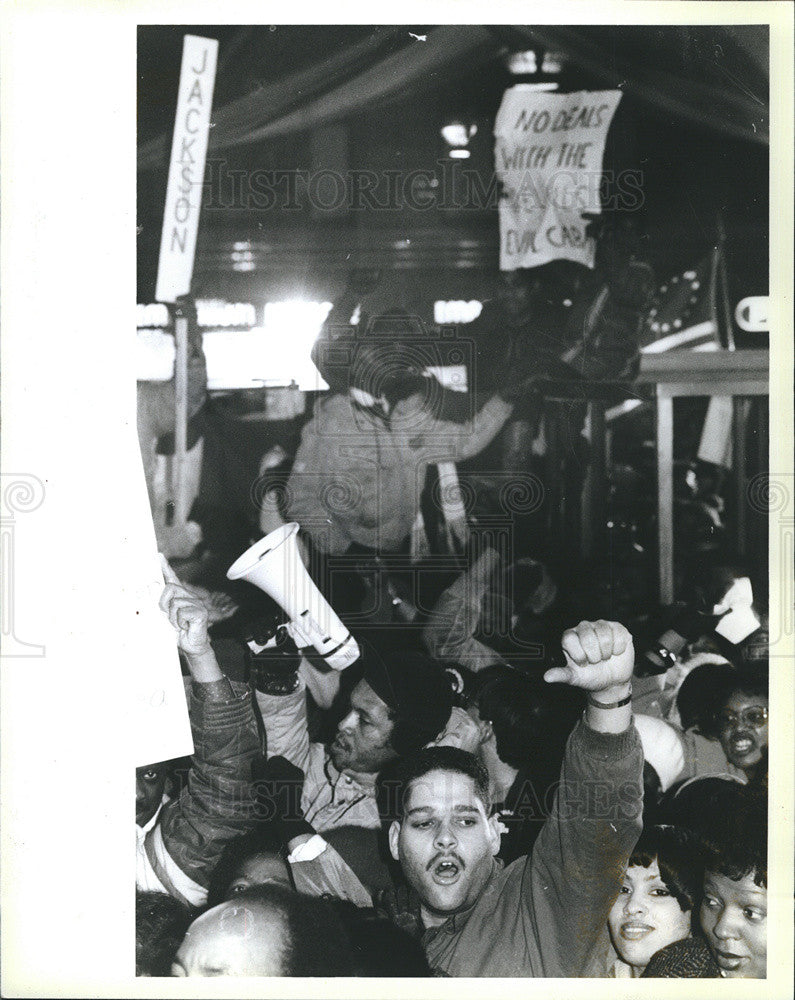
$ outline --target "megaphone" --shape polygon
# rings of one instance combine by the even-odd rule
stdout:
[[[360,657],[360,650],[355,640],[313,582],[302,561],[296,538],[299,526],[295,521],[275,529],[243,553],[226,572],[230,580],[245,579],[273,598],[285,612],[290,620],[288,629],[298,647],[312,646],[333,670],[342,671]]]

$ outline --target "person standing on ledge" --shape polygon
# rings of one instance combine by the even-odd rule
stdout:
[[[429,463],[455,462],[474,457],[492,441],[511,414],[520,383],[507,385],[494,393],[466,420],[449,419],[445,392],[435,377],[424,374],[434,353],[424,348],[420,321],[397,309],[373,318],[365,330],[348,323],[353,310],[366,287],[365,275],[357,271],[325,324],[312,353],[313,360],[333,391],[317,403],[314,416],[305,426],[287,486],[286,516],[298,522],[320,552],[333,555],[346,553],[352,546],[385,553],[405,551],[419,514],[421,493]]]

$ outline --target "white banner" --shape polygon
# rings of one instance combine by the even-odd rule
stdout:
[[[582,214],[601,214],[602,164],[606,135],[621,96],[621,91],[577,92],[563,95],[530,90],[518,84],[506,91],[495,123],[495,168],[504,190],[499,203],[500,242],[500,269],[506,271],[537,266],[556,259],[568,259],[594,267],[595,242],[585,234],[587,221]]]
[[[187,34],[184,38],[179,89],[162,231],[155,298],[162,302],[175,302],[178,297],[189,293],[191,282],[202,194],[218,48],[217,40]]]
[[[118,685],[126,684],[127,704],[133,718],[134,743],[133,754],[136,767],[192,754],[194,748],[177,644],[177,634],[158,604],[164,585],[137,438],[127,430],[120,446],[127,445],[130,461],[130,477],[126,485],[124,512],[125,560],[122,598],[130,609],[129,627],[120,638],[107,669],[116,671]],[[119,697],[118,691],[111,683],[110,688]]]

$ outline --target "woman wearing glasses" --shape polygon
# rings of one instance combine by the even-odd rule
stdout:
[[[648,964],[643,976],[686,977],[764,978],[766,974],[767,928],[767,768],[768,746],[768,663],[758,663],[741,671],[721,695],[721,706],[715,715],[715,728],[735,781],[718,777],[694,779],[669,802],[668,820],[692,830],[702,845],[702,859],[705,871],[699,915],[700,933],[660,951]]]
[[[741,675],[729,691],[717,716],[717,725],[720,742],[728,761],[742,772],[748,781],[752,783],[765,780],[767,771],[768,733],[768,689],[767,670],[758,669],[750,676]]]

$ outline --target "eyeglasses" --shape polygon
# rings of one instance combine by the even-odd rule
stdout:
[[[738,713],[726,710],[719,713],[717,719],[719,725],[721,729],[726,729],[739,723],[743,725],[756,728],[765,724],[768,719],[768,709],[763,707],[754,707],[745,709]]]

